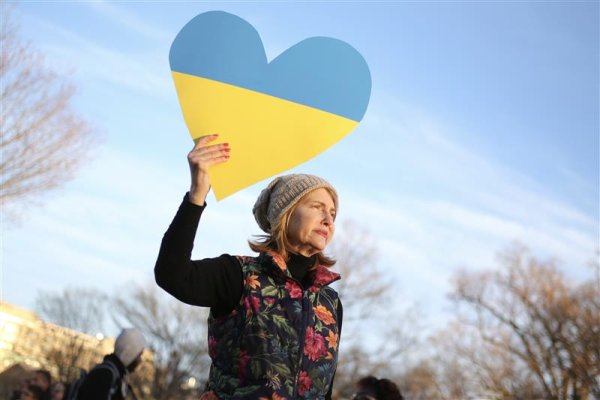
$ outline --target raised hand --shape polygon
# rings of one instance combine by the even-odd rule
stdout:
[[[209,168],[214,165],[225,162],[230,158],[230,148],[228,143],[212,145],[207,144],[219,137],[216,133],[211,135],[203,136],[198,139],[194,147],[188,154],[188,161],[190,169],[191,179],[191,184],[189,194],[189,201],[198,205],[204,205],[205,199],[210,189],[210,185]]]

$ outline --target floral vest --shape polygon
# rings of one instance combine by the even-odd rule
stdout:
[[[253,399],[268,400],[305,399],[324,399],[330,388],[336,367],[339,335],[337,318],[339,303],[337,292],[327,285],[338,279],[339,275],[320,265],[310,273],[311,284],[306,290],[292,277],[282,258],[273,252],[256,257],[239,257],[245,282],[240,302],[229,315],[218,318],[209,315],[208,326],[208,347],[212,362],[207,389],[221,399]]]

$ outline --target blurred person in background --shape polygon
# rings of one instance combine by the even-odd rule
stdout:
[[[31,375],[23,378],[19,385],[19,388],[13,391],[13,392],[9,399],[12,400],[19,400],[22,392],[31,384],[32,379]]]
[[[23,390],[22,388],[20,395],[19,400],[44,400],[44,395],[45,393],[39,386],[31,384],[28,384]]]
[[[388,379],[379,379],[373,376],[367,376],[360,379],[356,384],[358,391],[352,396],[352,400],[404,400],[397,385]]]
[[[65,384],[61,382],[57,382],[52,386],[51,391],[51,400],[63,400],[65,396],[66,392],[66,388]]]
[[[77,399],[82,400],[123,400],[129,398],[136,398],[128,382],[129,373],[134,371],[141,362],[142,353],[145,347],[145,340],[142,334],[138,329],[132,328],[128,328],[122,330],[115,342],[114,352],[105,356],[103,362],[95,366],[87,375],[81,385],[77,390]]]
[[[52,383],[52,379],[51,375],[48,370],[43,369],[39,369],[35,371],[31,381],[31,385],[32,384],[42,389],[43,395],[42,400],[50,400],[51,396],[50,390]]]

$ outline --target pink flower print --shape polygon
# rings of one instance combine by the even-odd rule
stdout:
[[[318,266],[315,272],[314,285],[321,286],[322,286],[329,283],[334,280],[339,275],[330,271],[326,268],[322,266]]]
[[[253,295],[252,295],[245,298],[244,303],[245,303],[246,315],[254,314],[258,314],[258,313],[260,309],[260,302],[259,298]]]
[[[312,382],[311,378],[310,377],[306,371],[301,371],[299,375],[299,380],[298,393],[301,397],[302,396],[311,388]]]
[[[269,298],[265,298],[265,303],[271,306],[275,305],[276,299],[272,297],[267,297]]]
[[[325,354],[326,352],[325,340],[323,336],[315,332],[311,326],[306,329],[305,343],[304,344],[304,354],[312,361],[318,360],[321,356]]]
[[[288,281],[285,285],[285,289],[289,292],[290,297],[294,299],[298,299],[302,297],[302,290],[298,285],[293,282]]]

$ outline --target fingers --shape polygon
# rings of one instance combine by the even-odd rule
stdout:
[[[211,134],[199,137],[190,153],[190,154],[194,153],[198,153],[202,154],[217,151],[221,151],[229,148],[229,143],[224,143],[213,145],[206,145],[214,140],[220,135],[216,134]]]
[[[203,147],[193,150],[188,154],[188,158],[196,160],[203,159],[209,159],[221,156],[229,156],[231,150],[228,143],[216,145],[211,146]]]
[[[217,138],[218,134],[213,134],[200,137],[192,150],[188,155],[188,159],[190,166],[204,170],[213,165],[226,161],[230,158],[230,152],[231,150],[228,143],[224,143],[212,145],[207,145]]]
[[[219,144],[199,147],[194,149],[190,152],[191,154],[206,155],[214,154],[218,153],[229,152],[230,148],[228,143],[221,143],[223,144]]]
[[[218,134],[208,134],[210,135],[201,136],[197,139],[195,144],[194,149],[201,147],[212,141],[214,141],[218,136]]]
[[[230,158],[229,152],[221,151],[217,152],[213,152],[202,154],[190,154],[188,157],[189,162],[194,166],[196,166],[201,169],[205,169],[213,165],[226,161]]]

